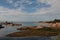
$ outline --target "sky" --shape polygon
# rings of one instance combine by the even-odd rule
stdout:
[[[0,0],[0,21],[21,21],[19,22],[28,21],[45,21],[49,20],[58,19],[56,18],[60,19],[59,16],[60,18],[60,0]]]

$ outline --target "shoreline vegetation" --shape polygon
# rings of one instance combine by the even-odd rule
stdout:
[[[35,36],[56,36],[60,35],[60,20],[54,19],[56,20],[52,21],[45,22],[43,23],[48,23],[48,26],[47,27],[41,26],[36,26],[30,27],[32,26],[26,27],[17,28],[17,30],[20,30],[20,32],[17,32],[6,35],[8,37],[22,37]]]
[[[6,35],[8,37],[21,37],[34,36],[55,36],[59,34],[54,30],[49,28],[43,28],[41,29],[36,29],[24,30],[21,32],[17,32]]]

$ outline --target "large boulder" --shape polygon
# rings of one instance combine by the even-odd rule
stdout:
[[[5,28],[1,25],[0,24],[0,29],[3,28]]]

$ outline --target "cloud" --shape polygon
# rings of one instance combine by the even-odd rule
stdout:
[[[11,0],[5,0],[9,3],[13,3],[13,1]]]
[[[18,17],[21,15],[27,14],[19,9],[13,10],[15,9],[9,9],[2,6],[0,6],[0,20],[10,20],[11,21],[16,20],[16,21],[21,18]],[[16,15],[16,19],[15,17]]]
[[[54,17],[57,18],[57,17],[54,16],[54,17],[52,16],[52,17],[49,16],[48,15],[44,15],[45,14],[47,13],[50,14],[50,13],[54,13],[55,14],[55,13],[60,13],[60,0],[46,0],[45,2],[44,0],[38,0],[39,3],[42,2],[42,3],[50,4],[49,7],[46,8],[46,7],[44,7],[40,9],[38,8],[35,12],[32,13],[27,13],[27,12],[21,10],[24,9],[25,7],[24,5],[26,5],[26,4],[22,5],[22,2],[24,2],[24,0],[22,0],[22,2],[20,1],[13,2],[12,0],[7,1],[12,4],[14,7],[19,7],[15,9],[12,8],[12,9],[3,6],[0,6],[0,20],[2,20],[2,21],[8,21],[9,20],[9,21],[39,21],[39,20],[51,20],[49,18],[52,18],[53,17],[54,18]],[[27,3],[29,3],[30,6],[33,3],[29,1],[26,1]],[[32,8],[35,8],[35,7],[32,7]],[[43,14],[44,16],[41,16]],[[50,7],[50,5],[52,6]],[[28,6],[26,8],[28,8]],[[39,4],[40,5],[40,4]],[[38,6],[37,6],[38,7]],[[40,7],[40,6],[39,6]],[[31,11],[32,11],[32,10]],[[41,18],[42,17],[42,18]]]
[[[1,15],[2,13],[6,15],[15,15],[20,14],[21,15],[26,13],[24,12],[19,9],[14,9],[16,10],[12,9],[6,8],[2,6],[0,6],[0,11]]]
[[[47,3],[41,2],[37,3],[39,2],[36,0],[16,0],[18,1],[14,0],[16,1],[12,0],[9,0],[6,2],[10,3],[11,2],[12,7],[16,8],[20,8],[23,12],[24,11],[28,13],[32,13],[37,12],[35,11],[40,9],[41,10],[43,8],[50,8],[51,6],[51,5]]]
[[[60,11],[60,0],[38,0],[38,2],[42,2],[47,3],[53,5],[51,7],[47,9],[43,8],[39,10],[38,9],[35,13],[36,15],[48,13],[53,12]]]

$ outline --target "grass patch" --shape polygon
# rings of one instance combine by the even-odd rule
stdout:
[[[55,31],[57,30],[51,28],[45,27],[44,28],[38,29],[26,30],[21,32],[17,32],[6,35],[6,36],[11,37],[19,37],[32,36],[54,36],[58,35],[59,32],[60,35],[60,32]]]

